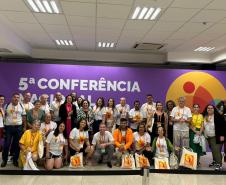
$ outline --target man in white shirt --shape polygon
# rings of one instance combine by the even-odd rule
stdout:
[[[60,120],[59,114],[59,110],[60,106],[65,102],[62,100],[62,94],[59,92],[58,91],[55,95],[55,100],[51,103],[50,108],[50,112],[52,116],[52,120],[56,122],[59,122]]]
[[[22,103],[25,109],[26,113],[34,107],[33,103],[29,102],[31,101],[31,93],[29,92],[25,92],[23,95],[23,99]]]
[[[20,150],[19,145],[19,141],[21,137],[23,129],[22,124],[23,117],[26,116],[26,112],[23,106],[19,101],[20,97],[19,93],[14,93],[12,99],[11,103],[7,104],[5,108],[5,138],[2,156],[2,160],[1,167],[5,167],[7,163],[8,159],[9,150],[10,146],[14,148],[14,152],[13,161],[14,166],[18,166],[18,159]],[[11,142],[13,140],[12,144],[11,146]]]
[[[147,97],[147,102],[145,103],[141,106],[141,110],[146,114],[147,122],[148,125],[152,125],[153,123],[153,116],[156,110],[156,104],[157,103],[153,102],[153,96],[150,94],[149,94],[145,97]]]
[[[133,131],[134,132],[138,131],[137,130],[137,126],[143,121],[147,122],[146,121],[146,115],[140,108],[140,101],[136,100],[134,102],[134,108],[129,111],[129,115],[130,127]]]
[[[141,108],[144,112],[149,112],[147,111],[151,112],[152,110],[152,112],[156,110],[156,104],[157,103],[153,102],[153,96],[150,94],[149,94],[145,97],[147,97],[147,102],[142,105]]]
[[[120,98],[120,104],[118,104],[116,105],[116,109],[118,113],[116,123],[116,128],[118,128],[120,124],[120,119],[123,118],[128,119],[129,115],[130,107],[127,103],[126,105],[126,99],[127,98],[124,97]]]
[[[49,113],[50,112],[50,108],[48,102],[48,97],[50,97],[46,94],[42,94],[40,98],[41,106],[41,110],[44,110],[46,112],[44,113]]]
[[[174,146],[177,152],[177,155],[180,159],[181,153],[181,151],[183,147],[189,147],[189,124],[190,126],[192,116],[190,108],[186,107],[185,104],[185,97],[179,97],[178,102],[178,106],[174,107],[171,113],[170,118],[172,120],[173,124],[173,140]]]
[[[108,131],[106,131],[106,125],[103,123],[101,123],[99,127],[99,132],[96,133],[93,138],[92,143],[94,149],[94,153],[93,157],[96,162],[101,163],[103,159],[103,156],[106,155],[107,157],[107,166],[110,168],[112,168],[112,166],[111,162],[114,151],[114,140],[112,134]]]

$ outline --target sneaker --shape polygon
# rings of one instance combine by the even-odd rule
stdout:
[[[112,166],[111,162],[108,162],[107,165],[109,168],[112,168]]]
[[[2,160],[1,167],[5,167],[7,164],[7,162],[3,161]]]
[[[215,170],[218,171],[222,170],[222,166],[220,164],[216,164]]]
[[[216,166],[216,162],[214,161],[208,165],[210,166],[208,167],[212,167]]]

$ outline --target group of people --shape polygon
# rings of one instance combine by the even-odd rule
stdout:
[[[103,97],[98,98],[94,107],[91,107],[88,100],[76,96],[76,92],[66,96],[64,101],[60,92],[55,93],[55,99],[49,106],[48,101],[48,95],[44,94],[37,100],[33,103],[30,102],[31,98],[31,92],[25,92],[21,102],[19,93],[14,93],[10,103],[4,104],[4,96],[0,94],[0,149],[2,149],[2,158],[1,167],[6,167],[9,155],[13,156],[12,160],[14,165],[23,167],[26,162],[26,156],[30,151],[33,161],[40,161],[38,153],[39,142],[44,141],[44,165],[47,170],[55,168],[60,168],[69,161],[70,157],[78,153],[82,152],[84,157],[84,164],[93,163],[91,164],[106,162],[108,167],[112,168],[112,159],[115,159],[115,165],[120,165],[123,154],[141,154],[148,158],[149,162],[153,165],[153,157],[168,157],[172,151],[180,158],[183,147],[191,148],[198,155],[198,164],[201,156],[205,154],[206,142],[207,141],[212,152],[213,161],[209,166],[218,170],[222,169],[222,156],[221,152],[226,133],[226,123],[224,118],[226,114],[226,101],[224,101],[217,107],[211,104],[207,105],[203,113],[200,113],[200,107],[197,103],[193,105],[192,110],[185,106],[185,97],[179,97],[177,106],[172,100],[166,101],[166,110],[161,102],[154,102],[152,94],[147,95],[147,102],[141,105],[139,100],[135,100],[133,108],[126,104],[126,98],[120,98],[119,104],[115,105],[115,99],[109,98],[106,104]]]

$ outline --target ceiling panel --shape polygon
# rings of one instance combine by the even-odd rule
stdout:
[[[201,41],[203,43],[207,43],[220,37],[224,35],[220,33],[216,34],[218,33],[210,33],[204,32],[198,35],[199,36],[194,37],[194,41]]]
[[[184,8],[200,8],[200,9],[204,7],[213,0],[176,0],[172,3],[171,7]]]
[[[30,45],[35,48],[52,48],[50,49],[56,48],[56,45],[53,40],[52,41],[49,37],[42,35],[41,35],[37,37],[31,37],[27,38],[27,40]]]
[[[129,50],[133,49],[133,48],[136,43],[136,41],[121,40],[117,43],[116,48],[116,50]]]
[[[225,16],[226,18],[226,11],[214,10],[203,10],[200,12],[195,16],[191,19],[191,22],[217,22],[224,18]]]
[[[120,35],[120,30],[104,29],[97,29],[97,41],[103,41],[112,42],[116,42]]]
[[[172,0],[135,0],[135,1],[134,5],[137,6],[142,6],[155,7],[166,8],[174,1]]]
[[[70,32],[67,26],[63,25],[56,25],[42,24],[42,25],[47,32],[51,34],[52,33],[56,33],[60,34],[58,33],[66,34],[70,34]]]
[[[67,23],[64,15],[62,14],[44,14],[36,13],[34,14],[37,19],[40,23],[50,24],[61,25],[67,25]]]
[[[190,9],[174,8],[170,8],[168,9],[167,9],[165,13],[160,17],[160,21],[187,21],[193,17],[191,16],[193,16],[200,10],[196,9]]]
[[[186,32],[184,33],[190,32],[199,33],[209,28],[212,24],[212,23],[205,24],[201,23],[194,23],[188,22],[190,23],[187,23],[181,27],[179,31],[182,32]]]
[[[223,10],[226,10],[226,1],[224,0],[215,0],[209,4],[206,8],[207,9]]]
[[[61,39],[66,40],[72,40],[72,38],[73,38],[71,34],[57,33],[49,33],[49,35],[53,40],[57,40]]]
[[[133,0],[97,0],[97,3],[114,4],[123,5],[131,5],[133,2]]]
[[[162,50],[161,48],[161,51],[165,51],[167,52],[174,51],[176,48],[177,47],[181,45],[187,41],[184,39],[168,39],[163,42],[166,43],[163,48]]]
[[[194,32],[183,32],[179,31],[175,33],[171,36],[170,37],[169,39],[190,39],[198,34]]]
[[[17,33],[21,32],[21,33],[25,34],[26,37],[26,34],[30,33],[31,34],[45,34],[45,32],[42,27],[38,24],[21,23],[20,23],[15,23],[11,24],[12,27],[15,31]]]
[[[61,2],[66,1],[73,2],[77,2],[90,3],[96,3],[96,0],[60,0]]]
[[[95,17],[96,13],[96,5],[93,3],[86,3],[76,2],[62,1],[61,3],[63,11],[64,14],[67,15],[73,15],[82,16]]]
[[[32,14],[33,13],[27,12],[23,12],[7,11],[0,11],[0,14],[6,17],[10,22],[15,23],[37,23],[37,21]]]
[[[152,29],[152,31],[156,32],[159,31],[161,32],[166,31],[175,31],[181,27],[184,23],[185,22],[170,22],[158,21],[154,26]]]
[[[91,26],[95,26],[95,17],[91,17],[77,16],[66,16],[68,23],[71,26],[82,26],[80,27],[86,26],[90,27]]]
[[[97,18],[97,28],[100,29],[110,28],[115,29],[121,29],[125,23],[126,21],[122,19],[117,19],[101,18]]]
[[[153,26],[155,22],[154,21],[150,21],[142,20],[144,21],[132,20],[128,20],[125,25],[125,29],[130,30],[141,30],[145,32]]]
[[[172,33],[173,32],[155,32],[151,31],[146,35],[145,36],[142,40],[143,42],[158,43],[163,43],[163,41],[169,37]]]
[[[92,27],[79,27],[74,26],[70,27],[70,28],[73,35],[76,40],[81,40],[79,41],[83,40],[85,41],[88,40],[95,40],[95,29]]]
[[[30,11],[30,10],[25,4],[23,0],[0,0],[0,10],[15,11],[31,12]]]
[[[215,24],[215,25],[206,30],[205,33],[209,33],[222,34],[226,33],[226,24]]]
[[[145,32],[143,31],[139,32],[136,30],[123,30],[123,31],[120,37],[120,41],[121,39],[124,40],[129,40],[134,41],[134,42],[139,40],[142,39],[143,36]]]
[[[85,41],[81,40],[83,41],[77,40],[76,41],[76,45],[78,50],[94,50],[95,48],[95,42],[91,41]]]
[[[102,4],[98,4],[97,7],[97,17],[112,18],[125,19],[129,16],[130,10],[131,8],[129,6],[121,5],[116,5]]]

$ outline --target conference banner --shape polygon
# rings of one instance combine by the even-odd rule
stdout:
[[[13,93],[16,92],[23,94],[23,92],[31,92],[33,101],[39,98],[41,94],[49,94],[49,103],[54,99],[54,95],[56,92],[60,92],[65,96],[73,92],[89,100],[93,105],[98,97],[104,97],[106,100],[111,97],[115,99],[116,103],[119,103],[120,97],[125,97],[129,105],[133,106],[134,100],[140,100],[143,104],[146,100],[146,94],[152,94],[154,98],[154,101],[160,101],[164,103],[169,99],[176,101],[178,97],[185,96],[187,100],[187,106],[192,106],[193,103],[200,103],[202,110],[208,103],[216,104],[221,100],[226,98],[225,88],[226,86],[226,72],[220,71],[169,69],[133,67],[121,67],[99,66],[72,65],[54,64],[5,63],[4,63],[0,63],[0,94],[6,95],[6,100],[9,101]]]

